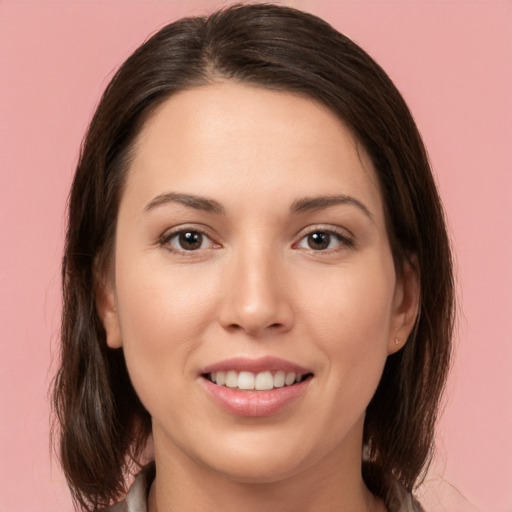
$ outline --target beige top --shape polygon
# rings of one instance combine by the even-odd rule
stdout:
[[[147,512],[147,498],[149,493],[149,489],[154,477],[154,466],[150,465],[140,472],[134,481],[127,494],[124,500],[103,511],[105,512]],[[396,498],[391,505],[389,512],[425,512],[420,504],[415,500],[413,496],[409,493],[397,482],[394,493]]]

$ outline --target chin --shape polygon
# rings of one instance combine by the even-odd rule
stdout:
[[[303,461],[285,459],[281,458],[278,461],[273,458],[260,456],[253,459],[246,459],[228,460],[224,461],[214,469],[234,482],[245,484],[271,484],[283,481],[291,477],[300,472],[303,468]]]
[[[270,484],[285,480],[305,470],[313,465],[320,454],[321,450],[309,449],[307,443],[284,443],[281,435],[278,440],[270,439],[266,436],[255,436],[258,438],[238,438],[235,443],[229,443],[229,445],[219,445],[209,451],[207,457],[203,457],[202,464],[207,467],[235,482],[250,484]]]

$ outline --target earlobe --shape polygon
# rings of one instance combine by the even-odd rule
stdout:
[[[388,345],[388,354],[394,353],[401,349],[405,344],[414,327],[419,314],[420,294],[421,288],[417,261],[417,257],[413,257],[404,264],[403,270],[400,276],[397,280],[395,291],[393,309],[393,318],[391,326],[390,339]]]
[[[96,301],[97,311],[106,333],[106,343],[111,348],[118,348],[122,347],[122,339],[117,311],[114,286],[110,278],[108,281],[102,280],[96,284]]]

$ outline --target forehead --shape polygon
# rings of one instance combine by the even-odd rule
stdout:
[[[271,90],[233,82],[224,82],[194,88],[179,92],[165,101],[146,122],[136,142],[134,156],[129,172],[127,188],[136,188],[140,195],[152,196],[163,192],[165,188],[173,191],[188,192],[191,186],[198,193],[229,201],[237,190],[251,189],[254,195],[268,193],[269,188],[281,190],[280,201],[293,201],[294,196],[307,196],[313,194],[355,194],[363,201],[373,204],[374,209],[382,210],[380,194],[374,169],[370,159],[349,128],[329,109],[315,100],[298,94]]]
[[[304,145],[328,145],[335,137],[337,145],[342,141],[345,150],[354,150],[358,144],[356,138],[346,124],[329,109],[318,101],[308,96],[294,92],[270,90],[257,85],[245,84],[232,81],[218,83],[195,87],[178,92],[165,101],[155,111],[145,123],[138,138],[138,144],[156,145],[165,139],[165,144],[172,143],[170,137],[188,138],[194,137],[206,143],[215,136],[215,143],[219,144],[223,136],[225,144],[229,144],[228,135],[251,137],[255,144],[270,141],[264,140],[266,134],[278,133],[280,137],[269,146],[300,142]]]

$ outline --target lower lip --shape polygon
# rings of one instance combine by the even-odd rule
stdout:
[[[252,417],[261,417],[270,416],[279,412],[286,408],[289,404],[297,399],[305,392],[311,378],[305,380],[290,386],[286,386],[266,391],[242,391],[235,389],[217,385],[202,376],[201,380],[206,389],[209,394],[218,405],[229,413],[239,416]]]

